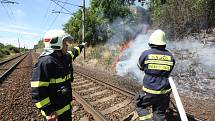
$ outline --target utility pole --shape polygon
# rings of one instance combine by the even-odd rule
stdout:
[[[52,13],[58,13],[71,14],[72,16],[72,13],[68,10],[59,4],[57,3],[59,2],[70,5],[75,6],[81,8],[82,8],[82,42],[85,42],[85,10],[86,12],[85,5],[85,0],[81,1],[84,3],[82,3],[83,5],[82,6],[69,3],[60,1],[61,0],[50,0],[53,2],[57,5],[61,7],[63,9],[67,11],[68,13],[65,12],[52,10]],[[85,48],[84,46],[84,61],[86,56]]]
[[[82,42],[85,42],[85,0],[83,0],[83,7],[82,11],[83,9],[82,14]],[[85,49],[85,45],[84,47],[84,59],[85,61],[86,54]]]
[[[20,44],[19,37],[18,40],[19,50],[21,53],[20,48]]]

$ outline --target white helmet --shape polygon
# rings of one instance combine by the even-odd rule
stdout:
[[[65,31],[58,29],[53,29],[55,30],[50,30],[47,32],[45,34],[43,38],[43,41],[45,45],[44,52],[40,55],[48,55],[54,52],[54,50],[61,50],[63,47],[63,41],[65,38],[69,38],[66,40],[74,40],[73,37],[72,38],[69,34],[65,33]]]
[[[149,44],[160,45],[166,45],[166,38],[165,34],[162,30],[158,29],[159,30],[154,31],[151,35],[149,39],[149,43],[148,41]]]
[[[43,49],[52,50],[61,50],[63,46],[63,40],[68,37],[70,39],[68,40],[73,40],[73,39],[70,35],[66,33],[62,30],[55,29],[53,30],[49,30],[49,31],[45,33],[43,40],[44,40],[45,48]]]

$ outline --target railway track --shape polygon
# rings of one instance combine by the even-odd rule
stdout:
[[[134,110],[133,104],[132,100],[133,100],[134,93],[132,92],[127,91],[118,87],[102,82],[101,81],[89,76],[79,72],[75,72],[74,77],[75,77],[74,81],[72,85],[73,89],[73,96],[85,107],[87,111],[91,113],[96,121],[107,121],[114,120],[112,121],[120,120],[124,120],[132,116],[131,120],[136,120],[137,116]]]
[[[111,120],[116,121],[128,119],[129,120],[138,120],[136,115],[134,111],[134,106],[132,102],[134,94],[132,91],[130,92],[117,87],[116,84],[112,85],[108,83],[102,83],[105,82],[110,82],[111,78],[108,78],[101,74],[95,73],[91,70],[92,73],[86,73],[90,71],[86,69],[80,69],[80,71],[74,74],[75,79],[72,85],[73,87],[73,97],[75,98],[73,101],[72,117],[72,121],[90,121]],[[31,90],[29,82],[32,69],[32,67],[35,63],[37,59],[38,55],[30,55],[25,59],[17,66],[19,67],[12,72],[10,77],[9,75],[1,85],[0,94],[0,121],[3,120],[44,120],[40,113],[38,109],[35,107],[31,97]],[[167,121],[180,121],[180,118],[176,110],[168,111]],[[209,121],[207,118],[205,119],[194,118],[194,116],[188,114],[189,121]],[[124,85],[128,84],[123,79]],[[122,81],[117,78],[116,80],[117,82]],[[99,77],[105,77],[102,79]],[[174,112],[174,115],[170,114]],[[122,87],[126,90],[127,88]],[[103,79],[106,78],[107,80]],[[108,74],[105,75],[108,76]]]
[[[79,103],[81,103],[86,111],[90,113],[96,121],[128,121],[138,121],[138,116],[134,109],[133,98],[135,94],[135,93],[125,90],[121,88],[102,81],[91,76],[80,72],[75,72],[74,76],[75,78],[73,83],[72,84],[73,91],[73,95]],[[167,112],[167,121],[180,121],[180,118],[174,103],[171,103],[171,107]],[[202,121],[206,119],[203,119],[194,117],[193,115],[187,114],[189,121]]]
[[[3,81],[0,85],[0,121],[30,121],[41,120],[44,118],[40,115],[42,114],[37,110],[32,101],[31,89],[30,84],[31,74],[33,65],[32,60],[32,56],[33,56],[30,52],[19,59],[23,59],[9,74],[5,77]],[[17,63],[18,60],[17,60],[12,64],[7,64],[11,66],[9,68],[16,63]]]
[[[6,77],[7,76],[8,76],[13,69],[29,54],[22,54],[20,55],[15,57],[2,62],[0,62],[0,83],[2,83],[2,82]]]

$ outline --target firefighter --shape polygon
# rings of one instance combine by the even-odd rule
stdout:
[[[31,82],[32,92],[32,97],[35,104],[37,108],[39,108],[42,114],[47,121],[71,121],[71,108],[72,94],[71,83],[73,80],[73,70],[72,63],[76,57],[80,54],[86,43],[82,43],[75,47],[70,51],[68,51],[68,46],[74,39],[70,35],[61,30],[54,29],[56,30],[51,30],[45,33],[43,40],[45,45],[44,52],[40,56],[33,70],[32,78]]]
[[[165,33],[161,30],[157,29],[159,30],[154,31],[151,35],[148,43],[150,47],[150,49],[144,51],[139,58],[138,66],[140,70],[144,71],[145,73],[143,80],[143,85],[142,90],[138,93],[136,95],[134,100],[137,113],[138,113],[140,121],[152,121],[150,120],[159,121],[164,121],[165,119],[165,112],[169,105],[170,99],[171,88],[169,83],[168,78],[175,64],[175,60],[173,56],[169,51],[165,49],[166,45],[166,38]],[[154,113],[149,113],[150,107],[152,107],[152,112]]]

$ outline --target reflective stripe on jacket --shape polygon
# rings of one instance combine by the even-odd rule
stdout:
[[[153,48],[148,50],[147,50],[142,53],[139,59],[138,67],[145,72],[145,75],[143,81],[143,91],[154,94],[163,94],[171,92],[171,88],[168,81],[169,74],[170,74],[175,64],[175,60],[172,54],[167,50],[163,49],[164,50]]]
[[[63,113],[71,108],[70,104],[72,99],[72,94],[71,83],[73,80],[73,71],[72,62],[80,53],[83,47],[83,45],[79,45],[73,49],[65,55],[61,56],[58,56],[55,52],[49,55],[43,56],[40,57],[33,70],[32,78],[31,80],[32,96],[33,100],[35,103],[36,107],[40,109],[43,116],[49,115],[54,111],[59,115],[63,114]]]

